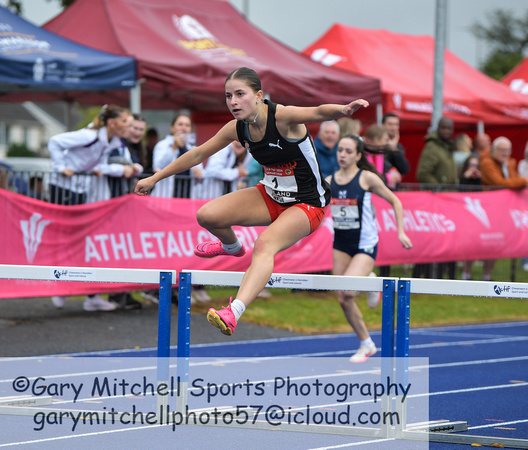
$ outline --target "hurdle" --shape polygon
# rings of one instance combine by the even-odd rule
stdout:
[[[411,294],[450,295],[458,296],[504,298],[528,298],[528,285],[524,283],[456,280],[421,279],[401,278],[398,282],[398,295],[397,332],[401,337],[396,353],[398,360],[400,374],[405,377],[407,373],[406,362],[409,356],[408,336],[409,336]],[[528,448],[528,439],[519,439],[462,434],[457,433],[461,431],[467,431],[467,422],[451,422],[445,421],[411,425],[405,424],[399,431],[398,438],[414,441],[423,441],[471,445],[524,449]]]
[[[528,285],[524,283],[481,282],[473,281],[400,278],[384,278],[319,275],[285,274],[273,273],[265,287],[315,290],[374,291],[381,291],[383,296],[382,313],[382,374],[396,373],[396,378],[406,383],[408,372],[411,294],[449,295],[479,297],[528,298]],[[392,428],[386,425],[375,431],[367,428],[342,429],[347,427],[319,426],[311,430],[290,425],[277,428],[284,431],[292,431],[339,434],[363,437],[392,438],[413,441],[419,441],[474,445],[485,445],[524,449],[528,448],[528,440],[476,435],[457,434],[468,430],[467,421],[450,422],[446,420],[427,422],[416,424],[407,424],[405,403],[396,401],[398,412],[403,419],[400,426]],[[190,305],[192,284],[239,287],[244,274],[239,272],[223,272],[184,270],[179,275],[178,343],[177,350],[178,357],[188,361],[190,356]],[[383,400],[382,407],[385,411],[390,411],[390,396],[386,395]],[[185,381],[188,381],[188,364],[184,365]],[[394,357],[396,357],[396,367],[394,367]]]
[[[393,373],[393,360],[395,349],[394,321],[397,278],[385,278],[344,276],[273,273],[265,287],[292,289],[359,291],[363,292],[376,291],[382,292],[383,303],[382,310],[382,374],[388,375]],[[182,391],[186,393],[189,377],[189,369],[188,362],[190,358],[190,314],[191,288],[193,284],[240,287],[244,273],[240,272],[183,270],[179,275],[178,336],[177,353],[178,361],[184,361],[182,372]],[[385,438],[394,437],[395,431],[388,425],[382,425],[380,429],[363,427],[348,427],[329,425],[310,426],[290,424],[281,424],[274,429],[280,431],[303,432],[354,436],[361,437]],[[391,396],[385,395],[382,399],[382,410],[390,411]],[[262,429],[269,429],[269,425],[263,422],[255,421],[247,428]],[[188,398],[182,396],[182,403],[178,405],[178,410],[182,412]],[[403,339],[404,335],[397,335],[397,339]]]
[[[169,378],[171,299],[172,287],[177,285],[177,271],[171,270],[82,267],[56,266],[6,265],[0,265],[0,279],[36,280],[61,282],[65,281],[111,283],[144,284],[159,284],[158,338],[157,355],[158,359],[157,374],[158,385],[166,382]],[[27,415],[34,415],[36,406],[51,405],[53,399],[49,397],[41,397],[37,399],[30,397],[18,397],[12,398],[0,399],[0,414]],[[158,396],[158,410],[166,406],[166,398]]]

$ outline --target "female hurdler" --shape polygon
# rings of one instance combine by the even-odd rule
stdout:
[[[405,249],[412,249],[412,243],[404,232],[402,204],[396,195],[387,187],[374,167],[364,155],[365,148],[364,143],[356,136],[349,135],[340,139],[338,143],[337,157],[340,168],[337,172],[326,179],[330,183],[332,193],[331,210],[334,223],[334,242],[333,247],[334,275],[357,276],[368,276],[372,272],[377,254],[378,238],[373,207],[371,201],[371,192],[388,201],[393,207],[397,224],[398,238]],[[350,359],[351,362],[363,362],[376,353],[377,349],[369,334],[361,313],[354,298],[360,294],[356,292],[338,291],[338,300],[343,310],[345,317],[358,336],[361,346]],[[373,295],[367,295],[369,306],[374,309],[379,303],[380,293],[368,293]]]
[[[197,219],[199,224],[217,237],[219,241],[201,243],[194,249],[198,257],[211,258],[221,255],[242,257],[246,252],[236,236],[232,226],[268,226],[255,241],[251,263],[243,278],[235,300],[221,310],[210,309],[207,316],[209,322],[226,335],[231,335],[235,330],[237,322],[247,307],[263,289],[272,274],[275,254],[288,248],[317,229],[321,222],[330,200],[330,190],[320,171],[314,146],[304,123],[330,120],[345,115],[352,115],[354,108],[367,107],[369,102],[359,99],[345,105],[327,104],[316,107],[299,107],[278,105],[264,99],[260,78],[254,70],[243,67],[235,70],[227,78],[225,84],[226,105],[235,118],[220,129],[217,134],[203,144],[194,148],[151,177],[139,181],[134,192],[140,195],[146,195],[158,181],[193,167],[227,146],[234,140],[239,140],[259,163],[264,166],[264,178],[257,186],[236,191],[210,201],[197,212]]]

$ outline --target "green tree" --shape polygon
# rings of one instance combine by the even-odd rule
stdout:
[[[482,64],[480,69],[489,76],[496,79],[500,79],[520,62],[528,49],[528,10],[522,14],[500,9],[497,9],[492,12],[487,14],[487,25],[477,22],[472,25],[471,30],[474,36],[485,41],[491,45],[491,50],[485,61]]]
[[[25,143],[11,143],[8,148],[6,156],[9,157],[35,157],[36,153],[28,148]]]

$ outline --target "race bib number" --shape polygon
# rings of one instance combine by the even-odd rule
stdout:
[[[288,167],[287,168],[281,167],[266,167],[264,169],[265,174],[262,183],[265,187],[268,194],[275,201],[279,203],[284,203],[295,202],[298,188],[293,169]]]
[[[356,199],[332,199],[330,206],[334,224],[334,229],[339,230],[349,230],[360,228],[359,210]]]

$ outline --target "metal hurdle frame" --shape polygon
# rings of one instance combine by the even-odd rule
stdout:
[[[398,283],[398,303],[397,324],[398,346],[396,352],[400,375],[406,376],[409,353],[408,340],[410,328],[410,294],[449,295],[479,297],[491,297],[490,292],[496,285],[507,286],[510,292],[505,292],[500,298],[528,298],[528,285],[524,283],[472,281],[462,280],[445,280],[401,278]],[[428,423],[412,425],[404,424],[398,437],[408,440],[484,446],[502,446],[502,448],[509,448],[528,449],[528,439],[518,439],[462,434],[456,434],[461,431],[467,431],[467,422],[437,421]]]
[[[170,335],[171,301],[172,287],[177,285],[176,270],[133,269],[59,266],[5,265],[0,265],[0,279],[16,279],[54,281],[69,281],[111,283],[152,284],[159,284],[158,344],[158,361],[157,372],[158,384],[167,382],[169,377]],[[37,406],[39,411],[47,411],[40,406],[51,405],[53,399],[49,396],[35,398],[24,396],[0,398],[0,414],[23,415],[34,415]],[[165,397],[158,397],[158,411],[165,410],[167,401]],[[68,277],[72,272],[80,275],[74,278]],[[48,411],[61,411],[61,409],[53,408]],[[70,408],[63,411],[72,411]]]
[[[395,374],[396,378],[406,384],[408,375],[410,320],[410,294],[452,295],[482,297],[490,297],[490,288],[497,284],[508,285],[512,291],[523,291],[524,295],[503,295],[509,298],[528,298],[528,286],[524,283],[503,283],[449,280],[414,279],[410,278],[384,278],[320,275],[308,275],[313,282],[307,289],[315,290],[328,289],[328,281],[332,281],[333,290],[372,291],[381,291],[383,295],[382,316],[382,374]],[[379,429],[322,425],[308,427],[301,425],[277,426],[279,430],[288,431],[351,435],[361,437],[390,438],[415,441],[437,442],[472,445],[485,445],[500,444],[507,448],[528,449],[528,440],[461,434],[456,433],[468,431],[467,421],[451,422],[447,420],[430,421],[418,424],[407,424],[406,403],[400,401],[396,398],[396,409],[402,419],[399,427],[383,426]],[[178,364],[184,387],[178,410],[182,411],[187,404],[186,389],[189,377],[191,289],[192,284],[227,286],[240,286],[244,273],[238,272],[220,272],[184,270],[179,274],[178,336],[177,354],[178,360],[185,364]],[[304,275],[286,274],[272,274],[270,280],[289,279],[289,281],[302,280]],[[383,411],[392,411],[391,396],[385,394],[382,404]],[[266,287],[304,287],[293,284],[285,286],[268,283]],[[250,427],[268,429],[266,425],[257,422]],[[394,355],[398,360],[393,368]]]
[[[299,288],[304,288],[312,290],[327,290],[330,282],[334,290],[371,291],[381,291],[383,296],[382,363],[382,373],[387,374],[393,373],[395,300],[397,278],[385,278],[320,275],[309,275],[273,273],[266,287]],[[186,393],[189,379],[190,337],[190,318],[191,286],[196,284],[239,287],[245,273],[240,272],[183,270],[179,275],[178,334],[177,354],[179,371],[178,376],[182,382],[182,393]],[[283,431],[357,436],[358,437],[385,438],[395,437],[395,430],[386,424],[380,428],[356,427],[351,427],[328,425],[313,425],[279,424],[273,430]],[[257,421],[243,425],[248,428],[269,430],[269,425],[265,421]],[[382,409],[388,412],[391,408],[391,396],[386,394],[382,400]],[[182,395],[177,410],[183,412],[187,404],[187,398]],[[302,285],[308,277],[311,281],[310,286]],[[215,425],[208,426],[226,426],[221,424]]]

